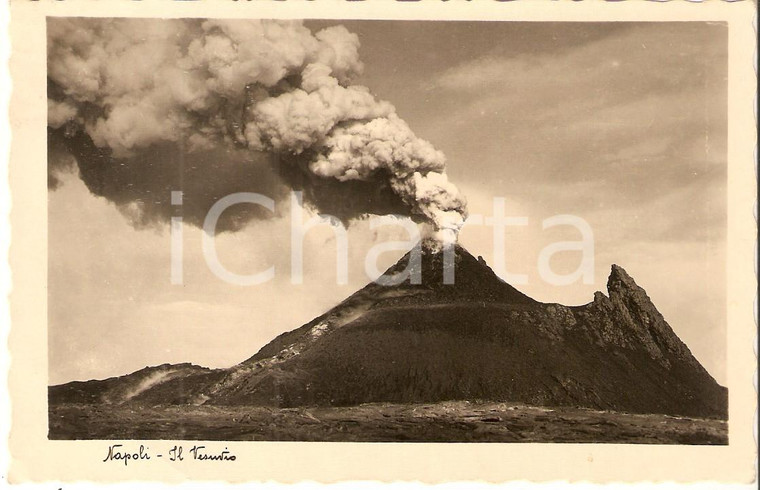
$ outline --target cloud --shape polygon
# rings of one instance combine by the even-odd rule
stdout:
[[[466,215],[465,201],[446,177],[444,155],[412,132],[390,103],[375,98],[366,87],[350,83],[361,71],[358,37],[341,26],[331,26],[313,33],[300,22],[284,21],[161,20],[57,18],[48,21],[49,138],[51,147],[63,147],[76,158],[80,175],[92,193],[114,202],[136,227],[166,222],[173,210],[168,199],[174,189],[187,193],[188,206],[182,207],[187,222],[200,227],[211,204],[226,195],[247,190],[281,199],[284,185],[297,189],[314,188],[305,194],[310,205],[322,209],[325,200],[342,201],[340,219],[346,221],[399,208],[453,240]],[[237,231],[250,220],[268,216],[262,209],[247,207],[225,215],[217,228],[221,231]],[[354,199],[356,188],[375,187],[383,196],[364,202]],[[52,189],[58,183],[52,171],[62,167],[56,161],[50,165]]]
[[[726,86],[727,36],[726,25],[701,23],[653,24],[627,24],[614,35],[598,38],[566,48],[536,53],[526,50],[501,54],[493,52],[442,71],[422,86],[452,100],[445,117],[437,118],[425,134],[441,144],[452,162],[478,161],[478,172],[457,172],[462,185],[477,185],[497,195],[508,195],[531,205],[535,214],[562,213],[595,216],[606,210],[609,215],[598,221],[607,223],[614,212],[637,211],[649,228],[631,221],[611,219],[630,236],[646,237],[656,228],[661,238],[690,240],[700,237],[718,237],[726,204],[713,194],[723,192],[726,164],[727,90]],[[481,176],[499,173],[501,178],[482,180]]]

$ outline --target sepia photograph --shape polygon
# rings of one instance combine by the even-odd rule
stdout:
[[[362,1],[332,0],[297,1],[106,2],[40,0],[9,4],[9,122],[8,192],[7,277],[8,330],[6,414],[8,471],[0,479],[66,488],[80,484],[252,484],[484,485],[621,486],[745,485],[757,478],[756,92],[754,6],[751,2]]]
[[[725,302],[728,36],[725,22],[501,22],[48,18],[47,24],[49,438],[54,439],[142,439],[432,442],[728,444]]]

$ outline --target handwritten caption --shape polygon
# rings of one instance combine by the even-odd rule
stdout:
[[[102,461],[103,463],[114,462],[127,466],[131,463],[142,462],[155,459],[164,459],[173,462],[181,462],[187,460],[215,462],[229,462],[236,461],[237,457],[226,447],[222,450],[209,448],[204,445],[194,445],[188,448],[182,445],[175,445],[167,451],[161,452],[154,452],[147,445],[141,444],[137,447],[130,448],[120,444],[113,444],[108,447],[106,456]]]

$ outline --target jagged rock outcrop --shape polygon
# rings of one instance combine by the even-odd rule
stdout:
[[[621,267],[613,266],[608,280],[608,296],[598,291],[590,304],[574,307],[536,302],[501,280],[485,263],[458,246],[448,260],[440,253],[423,253],[420,263],[412,263],[422,281],[406,281],[392,287],[371,283],[320,317],[295,330],[280,335],[247,360],[226,370],[194,371],[187,376],[167,376],[128,398],[130,403],[181,403],[231,405],[351,405],[369,402],[429,402],[445,400],[499,400],[549,406],[575,406],[622,411],[726,418],[728,393],[704,369],[670,327],[645,293]],[[70,399],[70,384],[50,388],[50,400]],[[388,275],[405,270],[410,259],[409,254],[388,270]],[[453,268],[455,280],[451,285],[443,280],[446,268]]]

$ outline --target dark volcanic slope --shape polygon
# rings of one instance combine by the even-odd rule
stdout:
[[[65,403],[108,404],[129,402],[134,400],[151,401],[158,403],[183,403],[188,393],[200,391],[205,385],[219,380],[225,375],[225,370],[214,370],[186,363],[173,365],[167,364],[144,368],[128,375],[101,380],[77,381],[55,386],[49,388],[49,403],[54,404]]]
[[[727,391],[716,383],[673,332],[642,289],[621,268],[614,265],[608,282],[608,297],[599,292],[590,304],[578,307],[537,303],[502,281],[483,263],[458,246],[455,255],[455,284],[443,284],[444,268],[452,266],[438,254],[425,253],[419,266],[422,283],[385,286],[371,283],[319,318],[293,331],[280,335],[251,358],[228,370],[195,373],[191,383],[179,376],[170,377],[130,397],[130,401],[232,405],[351,405],[369,402],[424,402],[465,399],[508,401],[550,406],[576,406],[634,412],[727,417]],[[407,254],[388,273],[403,271],[409,259]],[[64,386],[51,388],[51,401],[56,389],[65,392]]]

